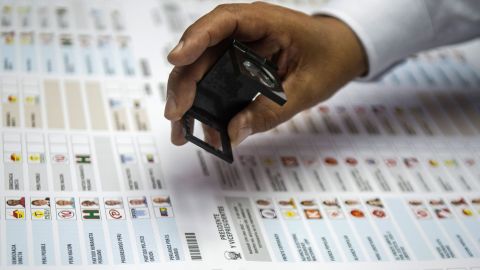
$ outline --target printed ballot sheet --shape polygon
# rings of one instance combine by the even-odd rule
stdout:
[[[170,123],[163,118],[167,80],[170,69],[165,57],[188,25],[221,1],[178,1],[156,0],[124,1],[0,0],[0,269],[191,269],[320,269],[433,269],[480,270],[480,66],[479,41],[425,52],[407,59],[376,83],[351,83],[327,101],[299,114],[289,121],[268,132],[252,136],[234,150],[235,163],[229,164],[191,144],[179,147],[170,144]],[[323,2],[314,0],[278,1],[273,2],[313,14]]]

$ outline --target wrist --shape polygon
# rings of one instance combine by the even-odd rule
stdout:
[[[368,60],[367,55],[362,43],[358,37],[348,24],[334,17],[320,15],[316,15],[313,17],[320,21],[320,26],[325,33],[322,37],[328,37],[327,46],[331,47],[330,51],[335,57],[336,62],[341,72],[349,77],[349,80],[358,77],[360,77],[368,73]]]

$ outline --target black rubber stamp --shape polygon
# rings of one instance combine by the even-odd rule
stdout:
[[[185,138],[196,145],[230,163],[234,162],[233,158],[231,144],[227,129],[229,121],[239,112],[247,106],[259,94],[263,95],[280,105],[285,104],[286,100],[277,71],[276,65],[264,58],[257,55],[242,43],[233,40],[224,53],[197,84],[196,94],[193,105],[185,114],[182,120],[185,131]],[[221,148],[219,149],[194,136],[191,127],[193,118],[213,128],[220,134],[221,142]]]

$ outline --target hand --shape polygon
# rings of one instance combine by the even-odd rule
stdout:
[[[351,29],[341,21],[334,18],[322,16],[311,16],[279,6],[258,2],[250,4],[233,4],[221,5],[199,19],[185,31],[179,43],[168,56],[168,61],[175,66],[170,74],[167,89],[167,102],[165,108],[165,117],[172,122],[171,139],[173,144],[180,145],[186,143],[180,117],[193,105],[197,83],[220,55],[223,40],[233,37],[241,41],[264,57],[277,59],[278,70],[287,99],[287,104],[280,106],[265,97],[260,96],[232,119],[228,126],[228,133],[233,145],[237,145],[249,135],[268,130],[289,119],[297,113],[319,103],[332,95],[342,86],[354,78],[366,72],[367,66],[365,53],[359,41]],[[205,140],[216,147],[220,145],[219,135],[211,128],[204,125]]]

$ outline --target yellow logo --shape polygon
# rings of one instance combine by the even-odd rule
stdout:
[[[17,153],[12,153],[10,156],[10,160],[14,162],[20,162],[21,160],[21,155]]]
[[[458,165],[456,161],[456,160],[451,159],[449,160],[445,160],[444,163],[446,166],[451,167],[456,167]]]
[[[25,98],[25,103],[30,105],[34,105],[39,103],[38,101],[38,97],[36,96],[28,96],[26,97]]]
[[[435,160],[429,160],[429,164],[433,167],[438,167],[439,166],[439,162]]]
[[[39,219],[40,219],[44,218],[45,214],[43,210],[36,210],[32,212],[32,218]]]
[[[42,163],[44,160],[44,158],[42,154],[34,153],[35,154],[30,154],[28,158],[28,160],[32,163]]]
[[[15,95],[10,95],[7,97],[7,101],[10,103],[16,103],[18,99],[17,98]]]
[[[298,213],[296,211],[292,210],[285,210],[287,211],[283,211],[283,216],[286,218],[296,218],[298,217]]]
[[[17,209],[12,212],[12,216],[17,219],[23,219],[25,218],[25,214],[24,210],[18,209]]]

